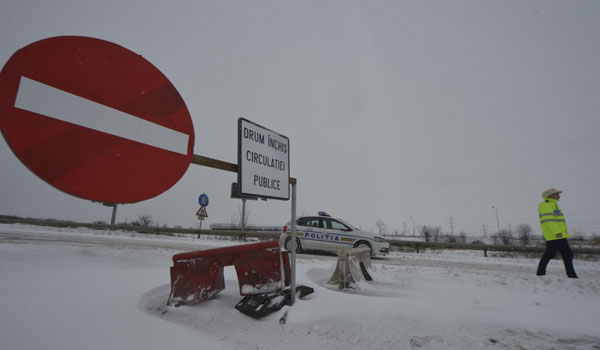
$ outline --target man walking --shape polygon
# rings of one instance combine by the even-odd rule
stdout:
[[[567,238],[572,236],[568,235],[565,219],[562,210],[558,205],[558,201],[562,192],[554,188],[550,188],[542,193],[543,200],[539,206],[539,215],[541,228],[546,244],[546,249],[539,263],[537,271],[537,276],[542,276],[546,274],[546,268],[550,260],[555,257],[557,252],[561,253],[568,278],[578,278],[573,266],[573,253],[569,245]]]

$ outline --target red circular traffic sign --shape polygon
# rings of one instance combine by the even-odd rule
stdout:
[[[0,72],[0,128],[8,144],[16,155],[31,171],[50,184],[63,191],[78,197],[95,201],[113,203],[134,203],[157,196],[173,186],[183,175],[189,166],[193,157],[194,135],[193,123],[184,101],[170,81],[155,67],[140,55],[113,43],[95,38],[72,36],[63,36],[40,40],[16,51]]]

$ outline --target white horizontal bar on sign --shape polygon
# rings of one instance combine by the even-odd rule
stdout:
[[[39,82],[26,77],[22,76],[20,82],[15,103],[15,107],[56,119],[130,140],[181,154],[187,155],[187,150],[189,135],[151,122],[138,117],[115,109]]]

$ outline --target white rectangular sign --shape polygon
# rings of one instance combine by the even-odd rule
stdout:
[[[238,118],[238,182],[240,186],[240,192],[244,195],[252,195],[265,198],[288,200],[290,198],[289,183],[290,172],[289,167],[289,141],[287,137],[242,118]]]

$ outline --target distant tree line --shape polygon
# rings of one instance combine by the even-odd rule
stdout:
[[[442,243],[452,243],[467,244],[467,236],[466,232],[462,231],[458,234],[450,233],[442,233],[442,230],[440,226],[432,226],[424,225],[419,229],[420,233],[424,238],[425,242]]]
[[[531,225],[525,223],[521,223],[513,230],[509,225],[509,229],[502,229],[498,232],[490,236],[494,245],[519,245],[526,246],[531,244],[535,241],[532,237],[533,231]],[[456,243],[463,244],[468,243],[468,235],[463,231],[457,234],[449,233],[443,233],[441,226],[422,225],[419,229],[419,234],[423,237],[425,242],[440,243]],[[593,234],[589,239],[592,245],[596,246],[600,245],[600,234]],[[574,240],[583,241],[587,239],[581,234],[576,234]],[[474,241],[473,243],[484,243],[480,241]],[[382,226],[379,223],[378,227]]]

